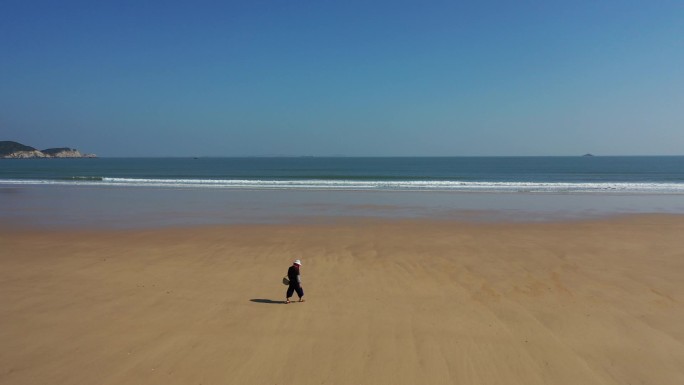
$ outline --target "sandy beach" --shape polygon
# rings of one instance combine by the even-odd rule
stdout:
[[[0,384],[528,384],[684,384],[684,217],[674,215],[636,216],[598,220],[533,224],[481,223],[411,220],[344,221],[335,223],[222,226],[144,230],[0,230]],[[306,302],[285,305],[282,278],[293,259],[301,259]]]

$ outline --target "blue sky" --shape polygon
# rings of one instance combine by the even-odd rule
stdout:
[[[498,155],[576,155],[588,152],[605,155],[684,154],[684,4],[680,1],[267,1],[82,1],[4,1],[0,4],[0,140],[13,140],[39,148],[70,146],[102,156],[232,156],[255,155],[440,156]]]

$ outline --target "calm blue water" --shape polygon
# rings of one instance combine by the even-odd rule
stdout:
[[[386,190],[520,192],[562,192],[595,193],[620,191],[626,193],[684,193],[684,157],[461,157],[457,158],[222,158],[54,159],[0,160],[0,184],[47,184],[105,186],[192,187],[239,189],[289,189]]]
[[[360,218],[434,218],[484,221],[491,220],[533,221],[576,219],[619,214],[652,213],[684,214],[684,157],[467,157],[461,158],[234,158],[54,159],[0,160],[0,223],[24,226],[73,227],[113,227],[120,228],[245,223],[267,223],[347,217]]]

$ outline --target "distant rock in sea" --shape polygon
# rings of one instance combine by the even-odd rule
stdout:
[[[49,157],[60,158],[91,158],[96,156],[93,154],[81,154],[78,150],[69,148],[51,148],[40,151],[44,154]]]
[[[96,154],[81,154],[78,150],[70,148],[52,148],[41,151],[29,146],[24,145],[20,143],[12,141],[0,141],[0,158],[11,159],[47,158],[96,158]]]
[[[583,157],[593,157],[594,155],[590,153],[586,153],[588,154],[584,154]]]

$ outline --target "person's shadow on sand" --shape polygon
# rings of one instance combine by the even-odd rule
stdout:
[[[285,301],[276,301],[268,299],[250,299],[251,302],[261,303],[268,304],[284,304],[287,302]]]

